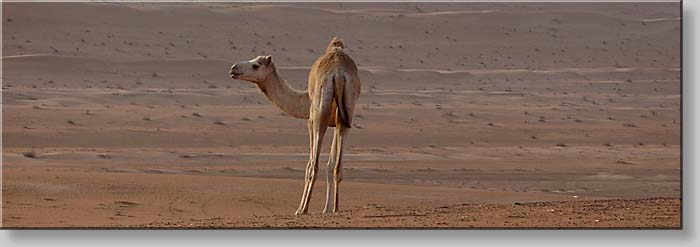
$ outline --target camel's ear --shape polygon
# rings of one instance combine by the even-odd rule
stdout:
[[[272,56],[267,56],[263,57],[262,63],[266,66],[270,66],[268,65],[272,64]]]

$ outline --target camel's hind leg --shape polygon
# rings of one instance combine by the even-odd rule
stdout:
[[[305,174],[304,185],[301,202],[295,214],[298,215],[304,213],[303,209],[304,207],[305,199],[307,196],[307,187],[309,186],[311,167],[313,166],[312,162],[314,159],[314,146],[315,140],[314,136],[313,120],[309,118],[308,122],[309,146],[309,158],[306,165]]]
[[[316,180],[316,173],[318,169],[318,164],[319,154],[321,150],[321,146],[323,139],[327,126],[318,126],[317,128],[318,123],[313,123],[313,136],[312,151],[310,159],[307,164],[306,170],[305,181],[305,185],[301,201],[299,207],[296,212],[297,215],[304,214],[308,212],[308,206],[313,189],[314,184]]]
[[[342,180],[342,165],[343,147],[343,143],[349,130],[350,129],[342,125],[338,125],[337,129],[335,132],[335,139],[337,139],[337,148],[335,156],[335,165],[333,168],[334,192],[333,195],[333,213],[338,211],[339,184]]]
[[[324,214],[338,211],[338,186],[342,179],[342,145],[345,137],[350,129],[338,123],[335,128],[333,142],[326,171],[327,179],[327,193],[326,202],[324,210]]]
[[[334,171],[337,163],[337,159],[335,158],[337,154],[337,146],[339,127],[336,125],[334,133],[334,137],[332,143],[328,163],[326,169],[326,178],[327,190],[326,201],[323,213],[330,213],[333,207],[332,200],[334,196],[333,192],[334,182]]]
[[[321,95],[320,99],[316,100],[312,103],[312,107],[318,106],[316,107],[318,108],[312,109],[309,121],[310,121],[311,141],[311,153],[309,161],[307,164],[306,171],[304,191],[302,197],[299,207],[296,212],[296,214],[303,214],[308,212],[308,206],[316,178],[316,173],[318,169],[318,161],[324,134],[328,127],[330,116],[331,106],[333,98],[333,94],[332,87],[329,88],[332,90],[321,89]]]

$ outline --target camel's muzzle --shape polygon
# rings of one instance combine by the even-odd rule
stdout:
[[[230,73],[231,78],[236,79],[238,79],[239,76],[243,74],[236,73],[235,71],[231,70]]]

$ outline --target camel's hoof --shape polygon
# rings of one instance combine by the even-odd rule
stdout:
[[[299,215],[306,214],[301,210],[297,210],[295,213],[295,215]]]

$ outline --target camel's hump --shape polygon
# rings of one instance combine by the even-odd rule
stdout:
[[[326,50],[326,52],[330,52],[335,51],[342,50],[345,46],[341,39],[337,37],[334,37],[329,44]]]

